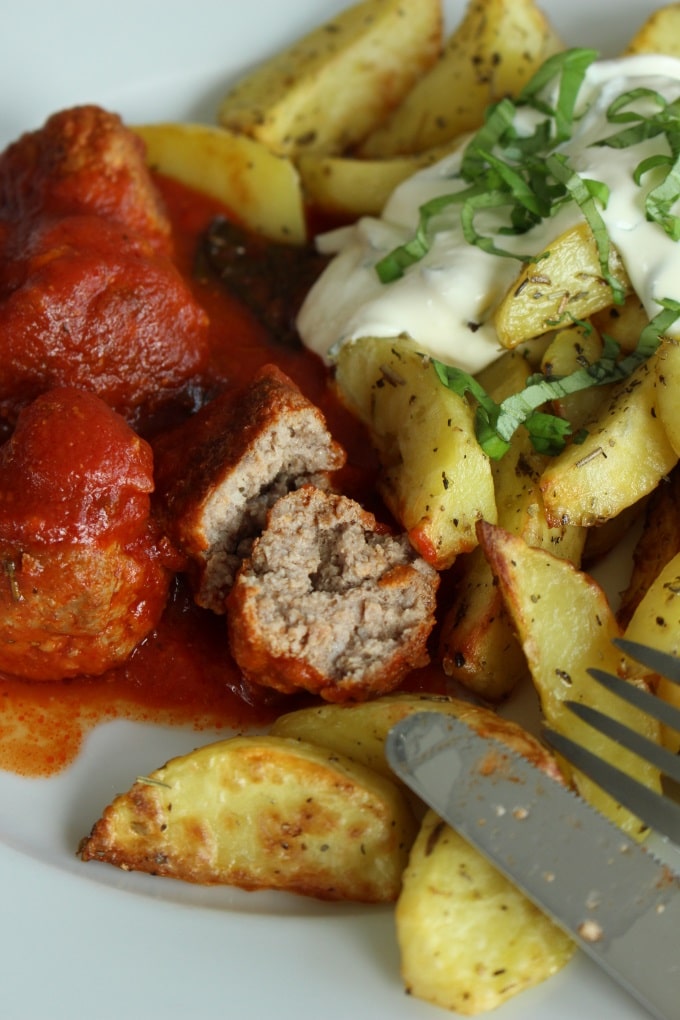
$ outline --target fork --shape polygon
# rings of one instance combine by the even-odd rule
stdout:
[[[665,794],[652,790],[563,734],[546,727],[544,733],[546,741],[559,753],[652,829],[680,846],[680,803]],[[680,757],[591,706],[570,700],[565,703],[574,714],[660,770],[669,779],[680,784]],[[671,728],[680,732],[680,710],[646,690],[610,673],[595,668],[588,670],[589,675],[609,691]],[[680,685],[680,658],[639,643],[620,638],[613,643],[632,659],[675,684]]]

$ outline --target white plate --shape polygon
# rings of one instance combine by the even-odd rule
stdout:
[[[388,1017],[392,1020],[424,1020],[447,1014],[403,994],[390,910],[324,906],[292,897],[198,888],[78,862],[75,846],[113,794],[128,787],[133,778],[201,741],[194,733],[116,723],[103,726],[91,737],[76,765],[57,778],[35,782],[0,773],[0,1017],[5,1020],[60,1020],[86,1014],[97,1020],[243,1016],[290,1020]],[[24,130],[39,126],[50,112],[78,102],[100,102],[134,122],[157,118],[213,120],[218,96],[231,77],[341,7],[341,0],[212,0],[119,0],[103,6],[87,0],[38,0],[5,13],[0,38],[0,141],[3,145]],[[647,1015],[580,956],[561,974],[496,1011],[499,1020],[570,1020],[583,1015],[601,1020],[640,1020]],[[647,0],[544,0],[544,7],[569,45],[599,46],[606,55],[615,55],[646,15],[658,5]],[[462,0],[447,5],[452,24],[464,6]]]

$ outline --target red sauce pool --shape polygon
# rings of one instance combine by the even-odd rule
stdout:
[[[117,718],[166,725],[190,725],[199,730],[242,730],[267,724],[282,712],[298,706],[298,702],[247,685],[229,655],[224,620],[196,607],[180,578],[176,584],[159,628],[137,648],[124,666],[95,679],[32,683],[0,675],[0,769],[31,777],[46,776],[59,772],[76,758],[86,733],[99,723]],[[364,433],[332,397],[322,364],[302,350],[287,349],[271,342],[249,312],[227,296],[216,283],[191,282],[210,317],[213,372],[236,387],[248,381],[261,365],[274,361],[325,414],[331,431],[348,452],[348,463],[340,482],[345,493],[367,501],[376,465]],[[160,176],[157,180],[175,227],[179,266],[190,279],[197,237],[222,209],[216,203]],[[445,689],[445,680],[438,666],[414,673],[409,687],[437,691]]]

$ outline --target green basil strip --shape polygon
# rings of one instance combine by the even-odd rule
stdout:
[[[435,361],[434,367],[441,382],[461,396],[469,394],[479,403],[476,419],[477,440],[490,458],[498,459],[507,451],[511,438],[522,424],[528,429],[533,446],[541,452],[556,454],[563,448],[572,431],[570,423],[558,416],[537,411],[541,406],[550,401],[589,388],[623,380],[656,351],[661,338],[680,317],[680,302],[672,299],[664,299],[660,302],[661,310],[642,331],[636,349],[618,362],[619,346],[610,336],[603,336],[603,351],[601,357],[595,362],[559,379],[548,378],[537,373],[528,379],[524,389],[497,404],[473,377],[464,371]]]
[[[520,92],[518,104],[531,105],[535,108],[554,117],[556,133],[554,144],[564,141],[571,136],[578,95],[588,68],[598,57],[598,51],[582,48],[573,48],[554,55],[546,60]],[[558,76],[560,80],[557,101],[553,109],[539,99],[541,93]]]
[[[621,284],[611,274],[609,263],[611,249],[609,236],[596,204],[596,199],[605,207],[608,199],[608,189],[600,182],[584,180],[569,167],[566,157],[561,154],[552,154],[547,160],[550,171],[563,184],[581,210],[595,239],[602,274],[612,291],[615,303],[622,304],[625,298],[625,291]]]

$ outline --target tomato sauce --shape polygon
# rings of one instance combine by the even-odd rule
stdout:
[[[228,653],[225,620],[197,607],[181,577],[174,582],[166,610],[157,628],[135,650],[126,663],[101,677],[30,683],[0,674],[0,768],[27,776],[48,776],[61,770],[74,760],[88,731],[101,722],[117,718],[150,723],[193,726],[198,730],[244,730],[265,725],[279,714],[304,703],[247,685]],[[303,350],[281,346],[272,341],[250,312],[226,293],[217,281],[196,278],[193,273],[197,240],[215,215],[226,213],[216,202],[160,176],[156,179],[169,211],[175,232],[178,266],[209,315],[211,372],[220,385],[236,388],[249,381],[259,366],[273,361],[294,380],[307,397],[321,408],[333,433],[349,454],[339,482],[345,492],[370,506],[376,463],[364,433],[332,396],[323,365]],[[441,689],[444,682],[438,668],[420,671],[408,681],[411,688]]]

